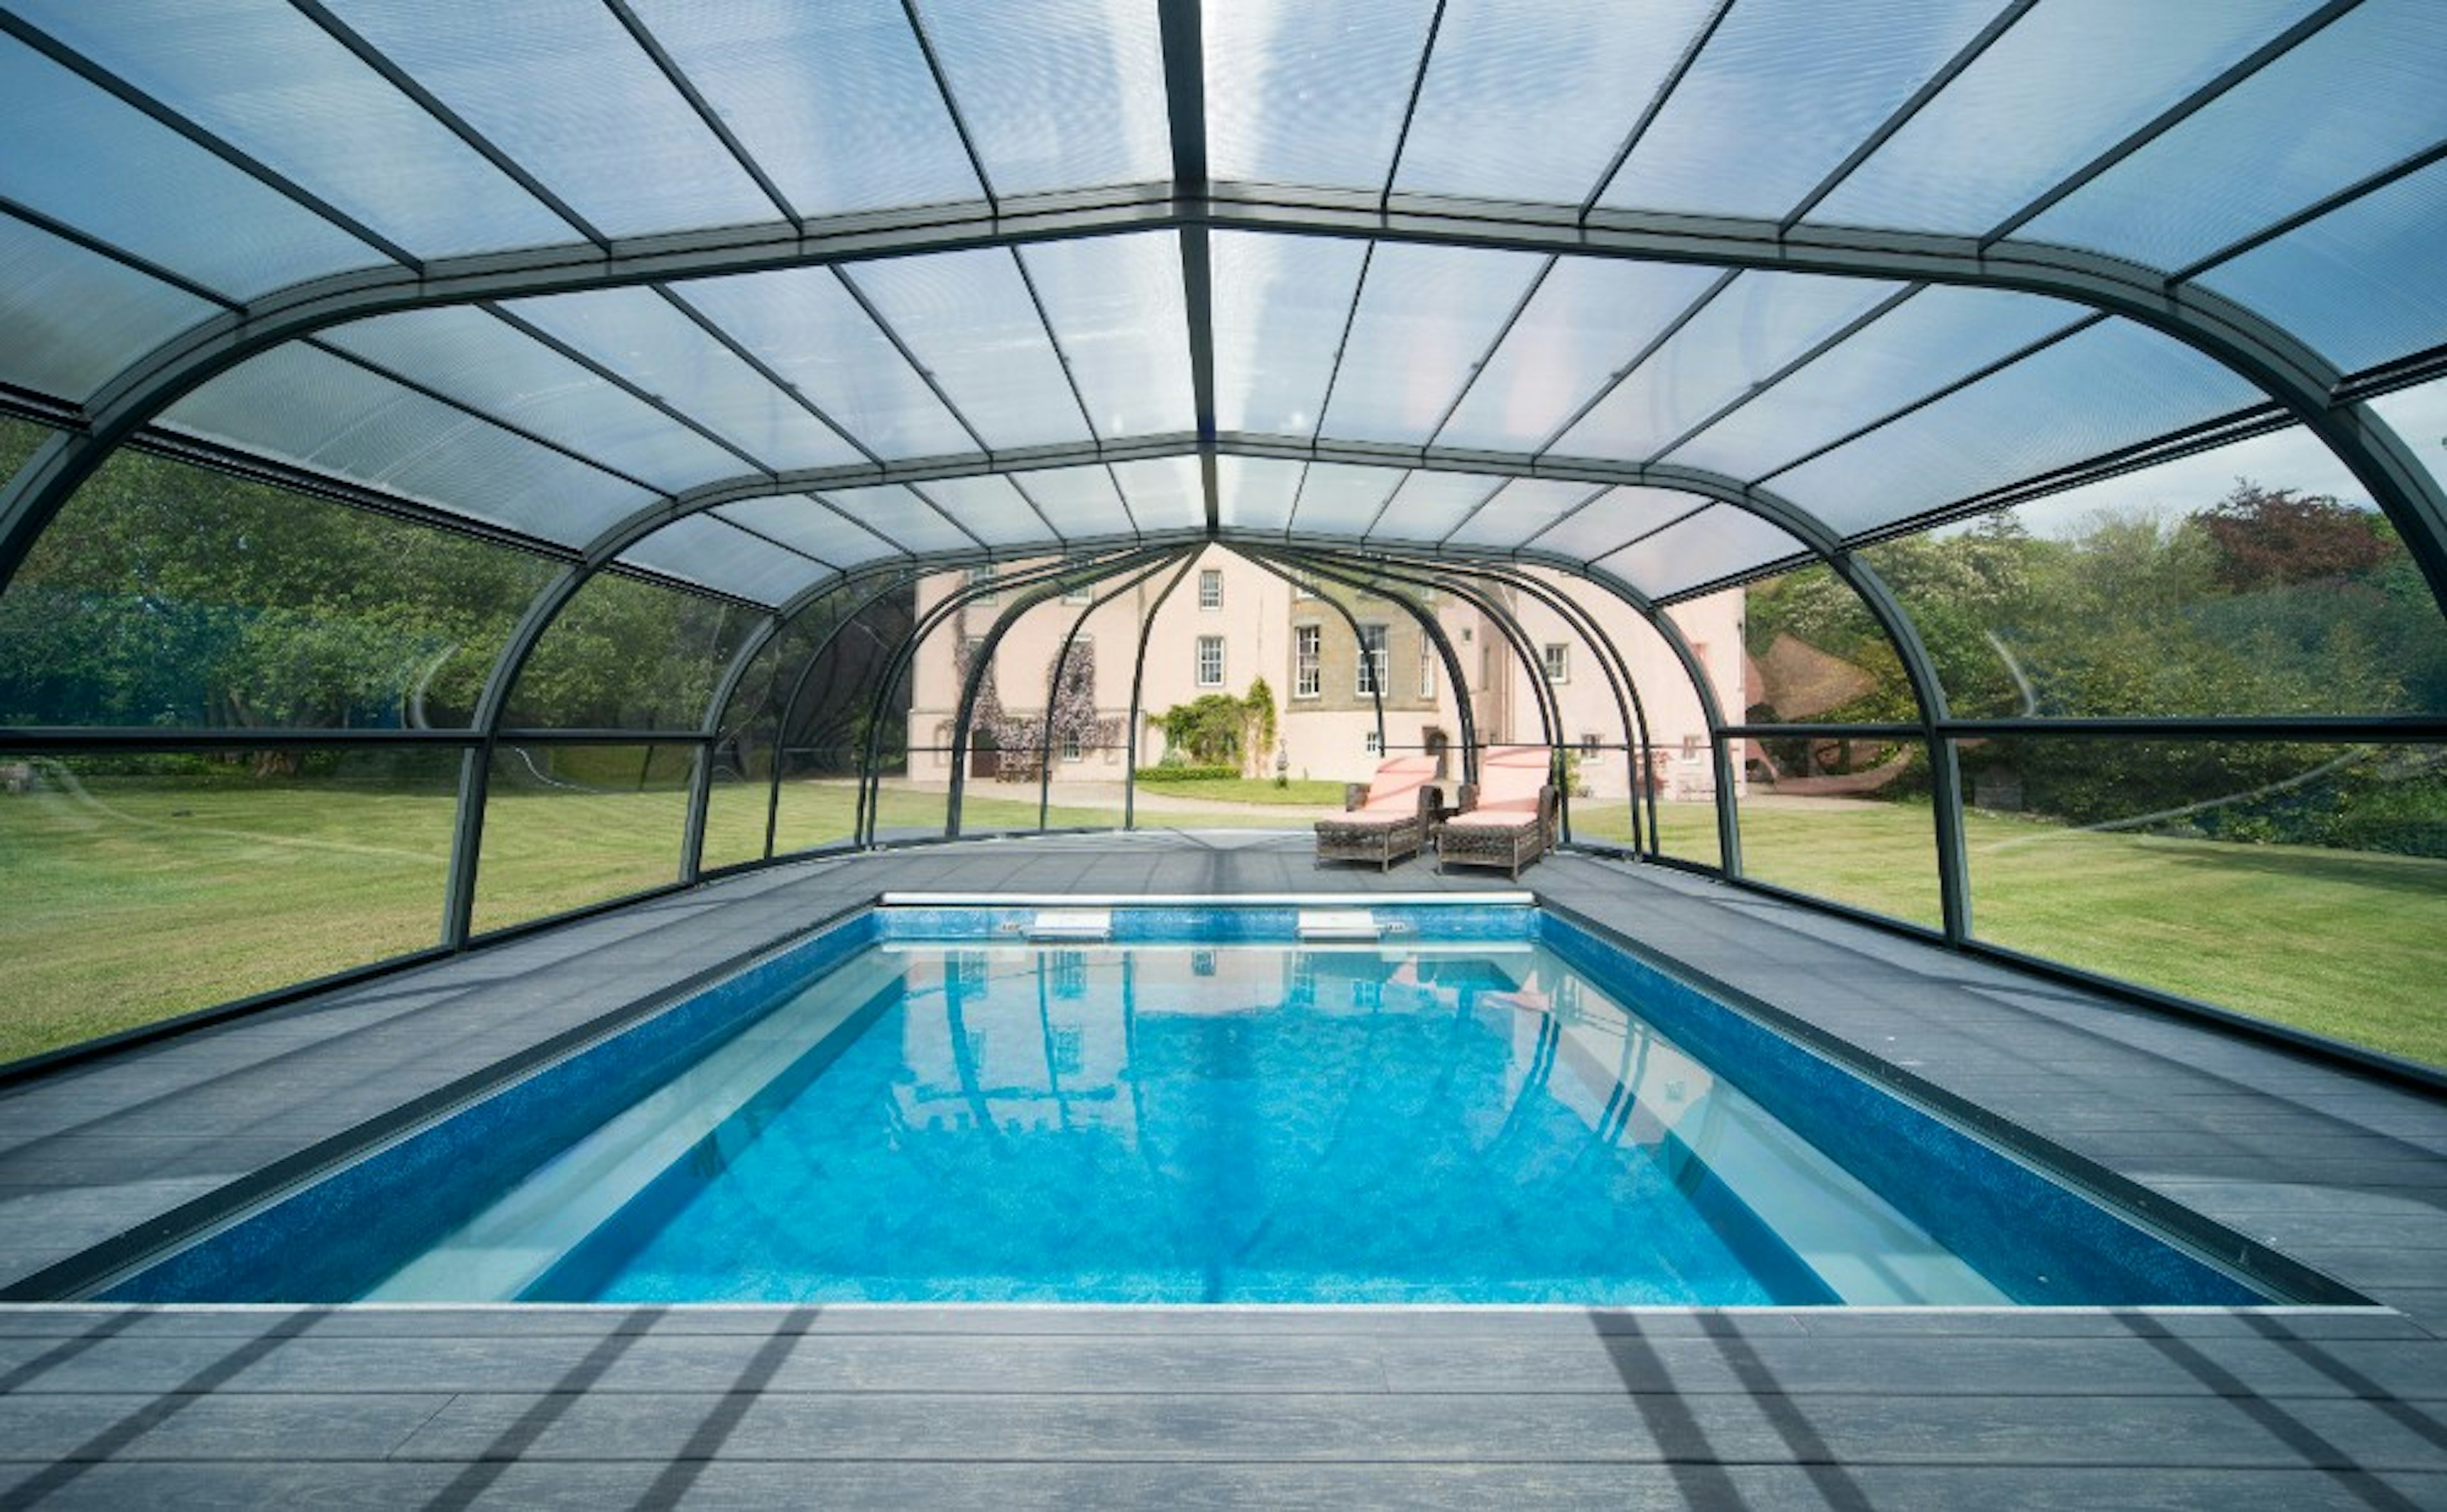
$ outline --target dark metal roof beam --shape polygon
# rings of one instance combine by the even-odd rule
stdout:
[[[1613,180],[1669,102],[1732,9],[1736,0],[1720,0],[1706,21],[1691,38],[1579,207],[1579,217],[1584,220],[1602,199]]]
[[[422,269],[422,258],[242,149],[48,35],[21,16],[0,9],[0,29],[183,139],[398,264],[410,269]]]
[[[186,275],[6,197],[0,197],[0,212],[58,238],[231,312],[243,309],[242,303]]]
[[[575,230],[598,249],[609,250],[611,239],[510,155],[492,142],[439,98],[332,12],[319,0],[291,0],[292,5],[348,50]]]
[[[2358,7],[2362,0],[2327,0],[2326,5],[2302,18],[2130,134],[1983,235],[1979,241],[1983,248],[2006,237],[2189,119],[2230,90]]]
[[[1436,0],[1423,41],[1394,149],[1388,160],[1378,201],[1380,211],[1390,202],[1400,163],[1415,117],[1426,76],[1431,66],[1446,9],[1445,0]]]
[[[1889,314],[1925,290],[1926,285],[1911,283],[1831,334],[1748,387],[1743,392],[1654,451],[1649,460],[1664,458]]]
[[[608,9],[704,124],[783,217],[795,224],[804,220],[787,196],[730,127],[720,112],[713,107],[644,22],[636,15],[627,0],[602,0]]]
[[[962,112],[915,0],[901,0],[901,9],[980,190],[990,207],[998,206],[997,197],[972,131]]]

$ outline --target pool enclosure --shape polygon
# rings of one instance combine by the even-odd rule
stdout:
[[[1318,779],[1440,736],[1459,781],[1489,744],[1550,746],[1575,841],[1824,902],[1944,940],[2349,1042],[2418,1077],[2447,1059],[2435,1002],[2447,893],[2447,10],[2426,0],[1956,0],[1863,8],[1805,0],[886,3],[723,8],[593,0],[457,9],[393,0],[7,0],[0,21],[0,838],[9,1059],[472,943],[544,918],[813,851],[1008,830],[1194,822],[1144,801],[1158,672],[1202,612],[1193,690],[1337,700],[1356,723]],[[1202,600],[1225,562],[1284,605],[1252,616]],[[1262,783],[1275,737],[1235,753]]]

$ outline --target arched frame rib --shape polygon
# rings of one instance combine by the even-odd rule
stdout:
[[[1203,195],[1165,194],[1169,185],[1138,187],[1034,206],[1017,201],[840,227],[761,226],[597,247],[590,243],[430,262],[423,272],[377,269],[312,281],[210,318],[130,366],[94,396],[85,431],[56,435],[0,494],[0,583],[5,583],[43,527],[101,459],[200,383],[279,343],[377,313],[499,298],[1148,230],[1264,232],[1814,273],[2007,289],[2050,295],[2132,319],[2197,350],[2257,386],[2331,447],[2388,515],[2442,602],[2447,602],[2447,497],[2400,438],[2362,404],[2335,400],[2343,375],[2304,343],[2246,309],[2161,271],[2095,255],[2033,243],[1726,220],[1600,214],[1584,223],[1542,216],[1533,208],[1396,198],[1383,208],[1264,198],[1227,186]]]

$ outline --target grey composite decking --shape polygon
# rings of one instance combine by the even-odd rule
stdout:
[[[0,1307],[0,1501],[11,1505],[349,1504],[1245,1504],[2257,1507],[2447,1505],[2447,1110],[2421,1094],[1702,879],[1566,855],[1526,872],[1523,885],[2310,1264],[2385,1305],[2350,1309],[1970,1311],[1219,1310],[933,1308],[127,1309],[63,1304]],[[18,1281],[409,1102],[885,890],[1163,893],[1482,889],[1484,878],[1313,866],[1303,843],[1258,837],[1143,835],[982,843],[844,859],[751,874],[58,1073],[0,1097],[0,1280]]]

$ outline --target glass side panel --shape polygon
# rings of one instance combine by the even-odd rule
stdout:
[[[330,330],[316,337],[409,382],[435,390],[494,419],[571,448],[657,489],[675,492],[695,483],[737,476],[748,466],[738,456],[673,422],[654,407],[479,308],[462,305],[380,316]]]
[[[1320,434],[1336,439],[1426,444],[1545,263],[1530,254],[1379,243],[1370,256],[1357,309],[1344,343]]]
[[[183,330],[218,312],[215,305],[11,217],[0,217],[0,327],[10,334],[0,350],[0,383],[71,402],[83,402],[123,368]]]
[[[2447,98],[2436,61],[2447,52],[2447,10],[2421,0],[2378,0],[2353,9],[2017,232],[2020,238],[2089,248],[2164,269],[2185,267],[2327,195],[2409,157],[2447,135]]]
[[[994,665],[979,686],[958,821],[963,835],[1035,830],[1038,826],[1040,787],[1049,759],[1064,803],[1047,821],[1053,826],[1119,825],[1121,804],[1120,760],[1125,745],[1134,636],[1098,637],[1093,631],[1123,616],[1093,620],[1064,646],[1093,600],[1123,587],[1124,578],[1111,578],[1091,587],[1090,605],[1050,601],[1019,616],[996,646]],[[933,693],[956,691],[956,679],[928,676],[939,668],[923,658],[912,713],[912,739],[941,745],[927,728],[953,707]],[[951,671],[965,676],[970,663],[955,643]],[[948,779],[948,752],[935,755]]]
[[[1250,0],[1246,3],[1202,8],[1209,161],[1216,180],[1378,190],[1385,184],[1422,59],[1433,9],[1426,0]]]
[[[1160,233],[1046,243],[1021,249],[1019,255],[1099,438],[1195,430],[1179,237],[1175,233]]]
[[[1382,513],[1394,491],[1405,481],[1405,472],[1396,468],[1321,463],[1309,465],[1300,482],[1296,512],[1289,523],[1304,533],[1354,538],[1365,533]]]
[[[737,526],[710,512],[679,518],[638,541],[618,557],[617,561],[762,604],[778,606],[834,573],[830,567]]]
[[[1961,744],[1976,936],[2000,945],[2437,1066],[2447,1066],[2447,1024],[2437,992],[2447,955],[2447,749],[2437,747],[2066,737],[2009,737]]]
[[[678,880],[694,747],[675,745],[619,746],[522,744],[502,746],[494,754],[487,791],[473,917],[474,932],[481,934],[629,896]]]
[[[2001,9],[2003,0],[1858,0],[1832,8],[1812,0],[1744,0],[1734,6],[1609,185],[1600,203],[1604,207],[1780,218]]]
[[[53,36],[416,255],[437,256],[574,240],[577,232],[293,7],[274,0],[227,0],[205,9],[161,0],[98,6],[72,0],[37,0],[18,8]]]
[[[906,553],[975,550],[981,544],[978,539],[958,527],[911,488],[897,483],[860,488],[826,490],[814,496]]]
[[[874,715],[874,700],[890,659],[905,642],[916,620],[915,591],[903,585],[870,604],[863,594],[845,628],[817,644],[812,659],[802,660],[782,690],[782,779],[777,808],[776,855],[844,843],[853,836],[859,766],[868,732],[877,734],[885,767],[896,779],[884,788],[886,811],[897,813],[925,800],[911,796],[908,780],[909,683],[903,678],[892,688],[881,720]],[[933,833],[940,833],[943,801],[939,790],[933,798]]]
[[[218,728],[457,728],[468,723],[495,657],[554,568],[537,557],[123,448],[80,488],[42,536],[0,599],[0,724]]]
[[[2311,0],[2236,0],[2210,8],[2134,6],[2118,0],[2059,0],[2032,9],[1810,214],[1814,221],[1979,235],[1988,231],[2191,90],[2211,78],[2311,9]]]
[[[1368,244],[1349,239],[1218,232],[1210,236],[1214,292],[1217,420],[1220,429],[1311,437],[1317,432],[1355,297]]]
[[[806,267],[694,281],[674,286],[673,292],[786,381],[794,385],[858,444],[884,459],[972,453],[979,446],[850,294],[832,269]]]
[[[1863,554],[1917,625],[1958,716],[2115,717],[2447,712],[2447,625],[2395,531],[2369,506],[2298,487],[2249,482],[2248,463],[2282,463],[2284,443],[2318,448],[2296,433],[2225,450],[2086,491],[2085,506],[2057,500],[1867,549]]]
[[[1748,724],[1917,722],[1922,714],[1892,642],[1860,596],[1829,567],[1814,564],[1746,585],[1742,629],[1747,677],[1746,707],[1726,709],[1727,718]]]
[[[690,0],[638,0],[635,7],[732,132],[804,217],[977,198],[981,191],[902,9],[891,0],[828,0],[825,5],[705,5]]]
[[[344,269],[389,265],[385,255],[13,39],[0,36],[0,138],[18,145],[0,159],[0,195],[237,299]],[[93,171],[99,162],[111,165],[107,175]]]
[[[437,945],[461,761],[455,749],[291,748],[65,757],[0,755],[8,790],[0,799],[0,873],[9,877],[10,905],[0,920],[0,1063]]]
[[[844,269],[844,274],[935,378],[963,419],[993,450],[1091,440],[1074,393],[1011,251],[992,248],[896,259]]]
[[[1457,527],[1509,480],[1501,477],[1466,473],[1416,470],[1408,474],[1369,533],[1378,539],[1431,545]]]
[[[1716,870],[1722,869],[1722,849],[1717,818],[1715,743],[1702,737],[1692,744],[1664,752],[1653,781],[1658,789],[1655,846],[1660,855]],[[1735,743],[1746,750],[1746,743]]]
[[[1638,460],[1649,459],[1782,368],[1892,296],[1901,286],[1882,282],[1813,275],[1746,273],[1733,281],[1554,444],[1565,454]]]
[[[1574,204],[1592,198],[1625,136],[1714,9],[1708,0],[1663,0],[1628,9],[1605,0],[1474,0],[1447,7],[1394,180],[1397,191]]]
[[[2087,311],[2053,299],[2000,291],[1932,287],[1920,292],[1835,348],[1668,452],[1662,461],[1721,472],[1738,479],[1753,480],[1841,439],[2087,317]]]
[[[899,548],[809,495],[795,494],[721,505],[716,514],[836,568],[853,567],[899,554]]]
[[[420,0],[351,0],[338,8],[345,21],[600,229],[615,236],[774,220],[779,212],[606,7],[584,0],[531,0],[481,13],[438,10]]]
[[[768,802],[772,791],[769,774],[769,748],[759,747],[750,752],[744,741],[734,743],[733,750],[718,758],[709,784],[707,821],[698,864],[703,872],[764,860]],[[760,756],[768,765],[759,770],[756,763]]]
[[[2111,318],[1938,400],[1887,426],[1769,479],[1770,486],[1843,533],[1861,531],[2029,479],[2264,402],[2264,396],[2241,377],[2187,348],[2129,322]]]
[[[837,431],[652,289],[624,288],[511,301],[505,308],[704,425],[753,459],[752,467],[764,470],[823,467],[865,460]]]
[[[998,549],[1011,546],[1050,545],[1059,540],[1053,527],[1006,475],[995,474],[961,478],[939,479],[909,487],[967,534]]]
[[[1603,486],[1585,482],[1516,478],[1488,500],[1486,503],[1445,539],[1455,545],[1516,547],[1604,492]]]
[[[713,690],[745,634],[760,617],[756,613],[679,590],[606,573],[589,579],[546,630],[522,671],[505,707],[504,726],[513,728],[631,729],[696,732],[703,725]]]
[[[1566,257],[1558,260],[1434,439],[1439,445],[1527,452],[1544,449],[1591,397],[1722,277],[1720,271],[1704,267]]]
[[[644,488],[385,379],[342,357],[294,342],[256,357],[197,388],[163,413],[164,425],[559,543],[580,546],[658,497]]]
[[[2398,433],[2419,466],[2424,467],[2442,491],[2447,491],[2447,379],[2439,379],[2370,401],[2367,407]]]
[[[1287,528],[1300,492],[1306,464],[1293,460],[1221,456],[1216,463],[1221,524],[1228,528],[1280,533]]]
[[[1708,506],[1708,501],[1698,496],[1645,487],[1622,486],[1611,489],[1593,503],[1528,538],[1525,544],[1537,551],[1558,553],[1578,560],[1590,560],[1605,556],[1631,541],[1663,528]]]
[[[1110,467],[1124,496],[1136,529],[1143,534],[1194,531],[1204,528],[1205,518],[1204,486],[1199,461],[1192,456],[1122,462]]]
[[[1110,471],[1099,465],[1015,472],[1006,475],[1066,539],[1110,539],[1132,534],[1134,525]]]
[[[1806,552],[1802,542],[1762,518],[1731,505],[1720,504],[1651,534],[1601,560],[1600,565],[1653,597],[1676,593]]]
[[[992,0],[921,0],[918,8],[995,190],[1005,195],[1166,180],[1172,169],[1157,13],[1152,6],[1110,4],[1108,0],[1041,0],[1022,8]],[[899,142],[887,142],[885,152],[898,154]]]
[[[1933,929],[1942,925],[1933,810],[1930,803],[1925,746],[1918,740],[1831,740],[1795,737],[1746,741],[1743,784],[1737,806],[1744,877]]]
[[[2348,372],[2447,342],[2447,240],[2436,234],[2447,213],[2447,163],[2435,163],[2203,274],[2200,283],[2277,321]]]

